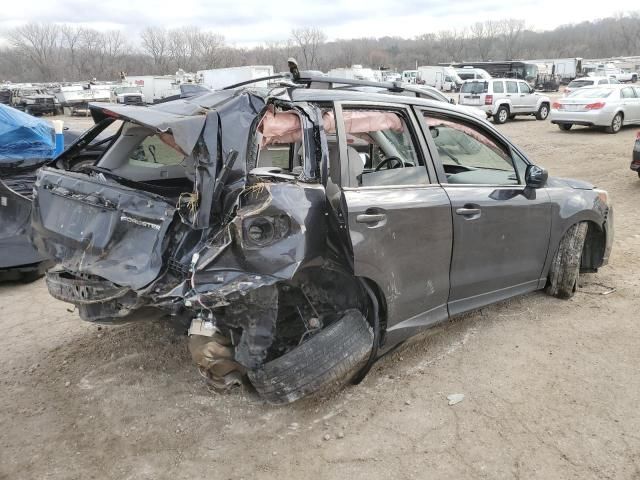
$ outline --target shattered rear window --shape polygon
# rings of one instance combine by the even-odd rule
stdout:
[[[145,138],[133,151],[129,158],[129,164],[134,165],[148,167],[160,167],[170,165],[180,165],[184,160],[186,156],[176,148],[175,149],[157,135],[152,135]]]

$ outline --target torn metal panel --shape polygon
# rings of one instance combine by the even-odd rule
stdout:
[[[107,279],[116,284],[139,290],[156,279],[163,267],[164,237],[174,217],[175,208],[158,195],[127,188],[101,177],[88,177],[79,173],[63,172],[47,167],[40,170],[36,184],[38,196],[33,209],[34,240],[37,247],[70,271],[96,275]]]

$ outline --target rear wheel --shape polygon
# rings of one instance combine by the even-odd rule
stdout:
[[[636,83],[638,79],[637,75],[633,75],[632,78],[632,83]]]
[[[606,130],[609,133],[614,134],[618,133],[621,129],[623,124],[623,117],[622,113],[617,113],[613,118],[611,124]]]
[[[576,291],[582,253],[588,226],[586,222],[581,222],[570,227],[562,239],[552,263],[550,269],[547,286],[545,290],[547,294],[564,299],[568,299],[572,297]]]
[[[350,379],[367,361],[373,346],[373,332],[368,322],[359,310],[352,309],[347,311],[342,317],[294,349],[254,370],[248,372],[249,379],[260,395],[270,404],[283,404],[290,403],[304,396],[318,391],[346,384]]]
[[[558,124],[558,126],[561,130],[566,131],[568,131],[572,128],[573,124],[568,123],[570,124]]]
[[[543,103],[538,110],[536,114],[536,119],[541,121],[545,120],[548,116],[549,112],[549,105],[545,103]]]
[[[499,124],[503,124],[509,119],[509,115],[510,115],[508,107],[504,106],[501,106],[493,117],[494,123]]]

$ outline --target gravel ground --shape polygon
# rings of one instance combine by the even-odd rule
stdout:
[[[0,479],[293,479],[306,478],[395,479],[415,478],[640,479],[640,415],[637,404],[640,392],[638,310],[640,226],[640,179],[628,169],[636,129],[624,129],[618,136],[578,128],[567,133],[548,123],[523,118],[498,127],[554,175],[582,178],[610,191],[616,210],[616,239],[610,265],[594,275],[583,276],[578,294],[566,302],[536,292],[459,317],[425,334],[378,362],[364,382],[326,398],[312,398],[279,409],[265,405],[251,391],[239,390],[222,396],[209,391],[193,368],[183,337],[159,320],[106,329],[84,323],[63,304],[48,296],[44,283],[0,284]],[[466,395],[460,403],[449,407],[446,396],[459,393]],[[70,119],[72,127],[88,120]],[[601,296],[612,287],[616,292]]]

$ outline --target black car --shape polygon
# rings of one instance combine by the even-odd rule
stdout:
[[[630,169],[636,172],[640,178],[640,130],[636,135],[636,139],[634,147]]]

